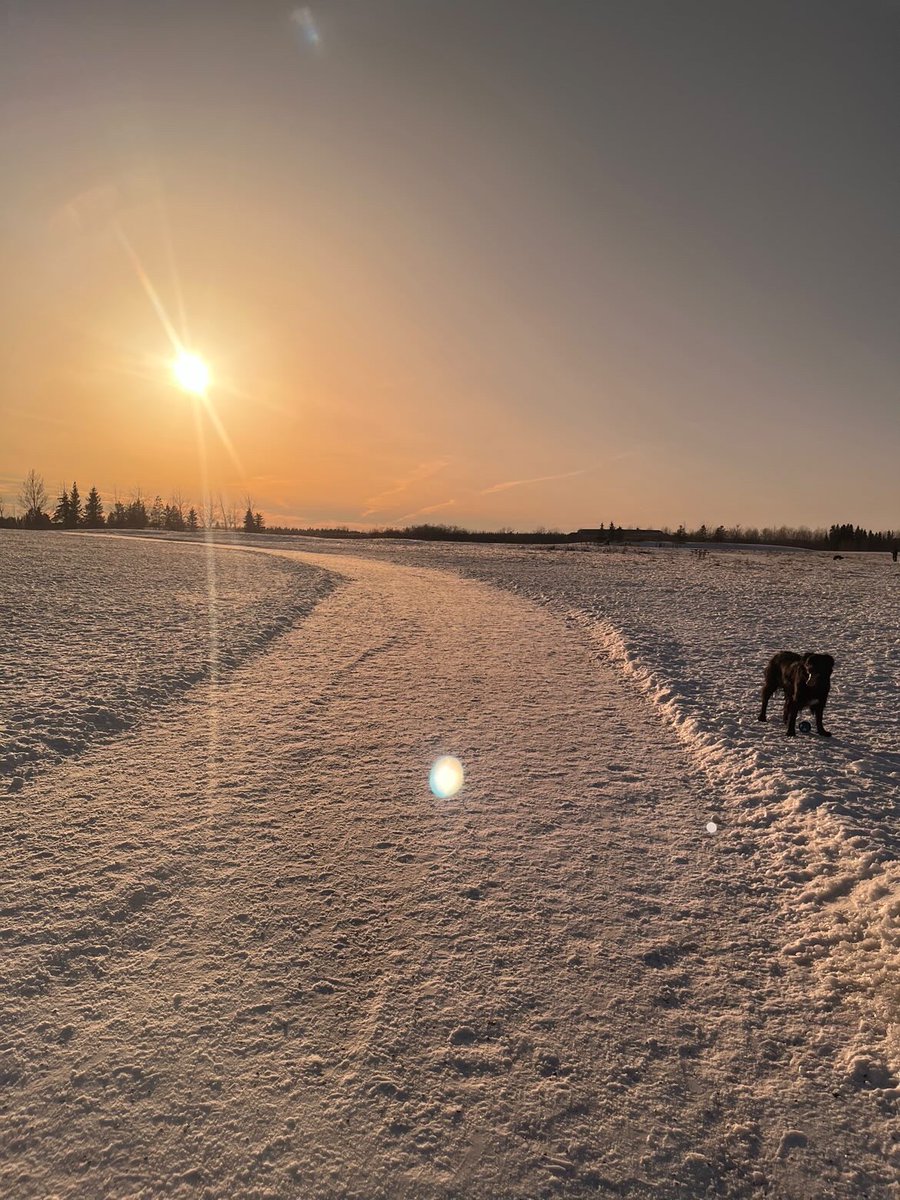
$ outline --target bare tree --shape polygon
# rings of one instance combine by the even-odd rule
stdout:
[[[221,516],[221,523],[223,528],[227,530],[233,530],[237,528],[238,520],[237,508],[230,499],[226,500],[222,493],[219,493],[218,500],[218,506]]]
[[[22,483],[19,495],[19,500],[25,511],[25,522],[32,525],[39,524],[43,522],[49,497],[43,477],[31,468]]]

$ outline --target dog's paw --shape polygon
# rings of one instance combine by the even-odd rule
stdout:
[[[818,731],[820,736],[828,738],[832,737],[832,733],[829,731],[823,729]]]
[[[767,716],[764,714],[759,714],[757,718],[759,722],[761,722],[765,723],[767,720]]]
[[[791,737],[796,737],[796,730],[792,728],[788,728],[786,732],[786,736]]]

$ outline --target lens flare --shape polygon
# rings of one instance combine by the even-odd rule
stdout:
[[[453,797],[462,789],[464,782],[464,770],[459,760],[451,756],[442,756],[436,760],[431,769],[429,776],[429,785],[432,792],[437,798],[446,799]]]
[[[205,395],[210,381],[209,369],[199,356],[182,350],[177,356],[172,365],[173,373],[178,384],[183,390],[199,396]]]
[[[321,49],[322,39],[315,16],[311,8],[306,5],[295,9],[291,14],[291,19],[301,36],[308,46],[317,51]]]

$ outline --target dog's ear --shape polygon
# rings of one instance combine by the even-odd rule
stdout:
[[[834,657],[828,654],[825,654],[821,656],[825,664],[827,664],[827,668],[829,672],[833,671],[835,665],[835,661]]]
[[[807,670],[811,669],[813,665],[813,660],[817,657],[815,653],[804,653],[802,656],[802,663]]]

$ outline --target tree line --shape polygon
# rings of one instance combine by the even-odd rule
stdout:
[[[97,529],[102,528],[136,530],[146,529],[176,532],[195,532],[203,528],[260,532],[266,528],[262,512],[255,511],[249,496],[242,521],[236,506],[222,496],[208,498],[198,506],[190,505],[177,493],[165,504],[159,494],[148,504],[138,491],[127,502],[117,497],[107,510],[96,487],[92,486],[84,500],[76,482],[62,486],[51,511],[51,500],[43,477],[31,468],[22,483],[16,499],[22,514],[8,515],[0,497],[0,526],[33,529]]]
[[[658,530],[629,529],[611,522],[596,529],[568,533],[543,529],[532,531],[515,531],[509,528],[493,531],[470,530],[453,525],[439,524],[410,525],[402,528],[388,527],[371,530],[354,530],[347,527],[301,527],[273,526],[266,532],[327,538],[376,539],[392,538],[437,541],[536,544],[584,542],[618,545],[633,541],[683,543],[734,543],[752,545],[778,545],[821,550],[861,550],[890,552],[900,544],[900,532],[867,530],[851,525],[832,525],[829,530],[811,530],[805,527],[751,528],[718,526],[711,529],[704,525],[690,531],[682,524],[673,532],[668,526]]]
[[[36,529],[98,528],[192,532],[205,529],[263,532],[333,538],[399,538],[423,540],[510,543],[563,543],[575,540],[597,541],[612,544],[635,540],[666,540],[679,544],[688,542],[791,546],[816,550],[893,552],[900,544],[900,530],[874,531],[849,523],[831,525],[827,530],[785,526],[761,528],[704,524],[689,531],[683,523],[675,530],[631,530],[611,522],[596,529],[567,533],[541,529],[524,533],[507,528],[497,531],[472,531],[454,525],[426,524],[361,531],[340,527],[268,527],[262,513],[255,509],[251,497],[247,497],[242,519],[239,508],[222,495],[208,497],[198,506],[188,505],[178,493],[165,503],[158,494],[149,505],[138,491],[126,502],[117,497],[107,511],[94,485],[83,500],[76,482],[62,487],[52,510],[44,479],[32,468],[21,484],[17,498],[22,515],[7,515],[0,496],[0,526]]]
[[[711,529],[704,524],[693,530],[687,530],[681,524],[672,536],[676,542],[726,542],[746,544],[780,545],[820,550],[853,551],[874,551],[891,552],[900,540],[900,530],[873,531],[851,523],[831,525],[828,529],[811,530],[807,527],[781,527],[750,528],[717,526]]]

